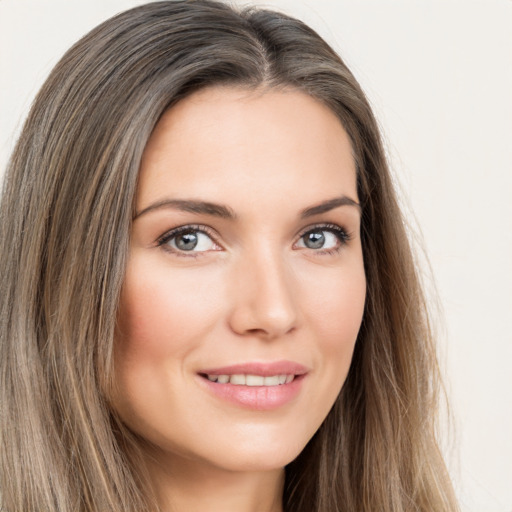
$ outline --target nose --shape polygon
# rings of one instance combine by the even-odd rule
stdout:
[[[297,315],[296,294],[294,293],[293,278],[291,271],[281,257],[268,251],[262,251],[262,254],[254,255],[250,258],[244,258],[236,268],[232,277],[233,289],[233,299],[229,319],[231,329],[239,335],[254,336],[266,339],[274,339],[293,331],[297,326],[298,319]]]

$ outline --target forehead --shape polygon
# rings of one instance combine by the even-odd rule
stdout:
[[[250,91],[238,88],[216,87],[202,90],[186,98],[163,114],[147,144],[142,161],[137,198],[137,209],[143,208],[150,202],[172,197],[201,198],[230,204],[235,208],[256,202],[262,204],[299,196],[302,202],[315,202],[329,196],[349,194],[357,201],[355,165],[349,138],[335,114],[320,102],[302,92],[291,90]]]

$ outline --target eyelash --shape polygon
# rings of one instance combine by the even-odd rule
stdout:
[[[333,233],[339,241],[339,246],[329,249],[319,249],[317,250],[309,249],[318,255],[330,255],[338,253],[352,238],[352,234],[341,226],[329,223],[324,223],[306,227],[299,236],[299,240],[305,237],[309,233],[317,231],[327,231]]]
[[[199,257],[204,251],[183,251],[177,250],[167,245],[172,239],[182,234],[192,232],[202,233],[208,236],[216,245],[220,245],[216,240],[216,235],[211,229],[203,225],[185,225],[173,229],[167,232],[157,239],[157,246],[162,248],[166,251],[182,257]],[[322,250],[309,249],[319,255],[328,255],[337,253],[352,239],[352,235],[344,228],[335,224],[320,224],[309,226],[303,230],[298,237],[299,240],[303,239],[307,234],[316,231],[327,231],[333,233],[339,241],[339,245],[334,248]]]
[[[217,246],[215,233],[209,227],[202,225],[184,225],[171,230],[162,235],[157,241],[157,246],[160,247],[166,251],[179,256],[188,257],[198,257],[202,252],[188,251],[183,251],[177,250],[167,245],[171,240],[182,234],[193,232],[206,234]]]

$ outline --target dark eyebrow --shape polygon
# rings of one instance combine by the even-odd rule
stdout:
[[[227,206],[204,201],[192,200],[170,199],[164,199],[150,205],[134,215],[133,220],[147,213],[152,211],[166,208],[170,208],[192,213],[203,214],[233,220],[237,218],[235,212]],[[347,205],[356,207],[361,212],[361,207],[357,202],[347,196],[342,196],[337,198],[331,199],[314,206],[305,209],[301,211],[300,216],[302,219],[307,218],[327,212],[338,207]]]
[[[343,195],[343,196],[331,199],[323,202],[318,205],[306,208],[307,209],[302,210],[301,215],[300,215],[302,219],[317,215],[324,213],[341,206],[355,206],[361,214],[361,207],[359,203],[347,196]]]
[[[204,201],[173,199],[164,199],[150,205],[134,215],[133,220],[149,212],[160,209],[166,208],[170,208],[192,213],[210,215],[233,220],[236,219],[236,215],[232,209],[226,206],[221,205]]]

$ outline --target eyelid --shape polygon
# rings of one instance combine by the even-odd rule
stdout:
[[[186,224],[170,229],[156,239],[155,243],[157,247],[161,247],[165,250],[181,256],[192,257],[196,257],[202,254],[211,251],[183,251],[175,249],[170,246],[166,246],[167,242],[185,232],[194,231],[204,234],[210,238],[214,244],[223,249],[222,245],[218,241],[218,236],[215,230],[208,226],[203,224]],[[318,254],[329,253],[341,249],[348,242],[352,239],[352,233],[342,226],[332,223],[316,223],[304,227],[296,236],[297,240],[294,245],[309,232],[316,230],[325,230],[333,233],[339,238],[340,246],[336,249],[330,249],[324,250],[320,249],[313,251]]]
[[[335,253],[342,249],[353,237],[352,233],[344,227],[337,224],[329,223],[316,223],[308,226],[302,229],[297,236],[297,242],[293,245],[295,245],[309,232],[317,230],[323,230],[332,232],[339,240],[339,246],[331,249],[309,249],[314,253],[318,255],[329,254]]]
[[[167,231],[159,237],[155,241],[157,247],[162,247],[173,238],[174,238],[183,233],[193,231],[202,233],[208,236],[212,240],[214,244],[222,248],[222,246],[217,239],[218,237],[216,232],[209,226],[201,224],[188,224],[184,225],[178,226]],[[187,255],[187,251],[179,251],[169,246],[164,249],[176,254],[195,257],[203,252],[209,252],[207,251],[190,251]]]
[[[350,231],[344,227],[340,225],[331,223],[317,223],[308,226],[304,228],[297,234],[297,238],[300,239],[306,234],[311,231],[318,230],[325,230],[334,232],[343,236],[346,241],[350,240],[353,237]]]

